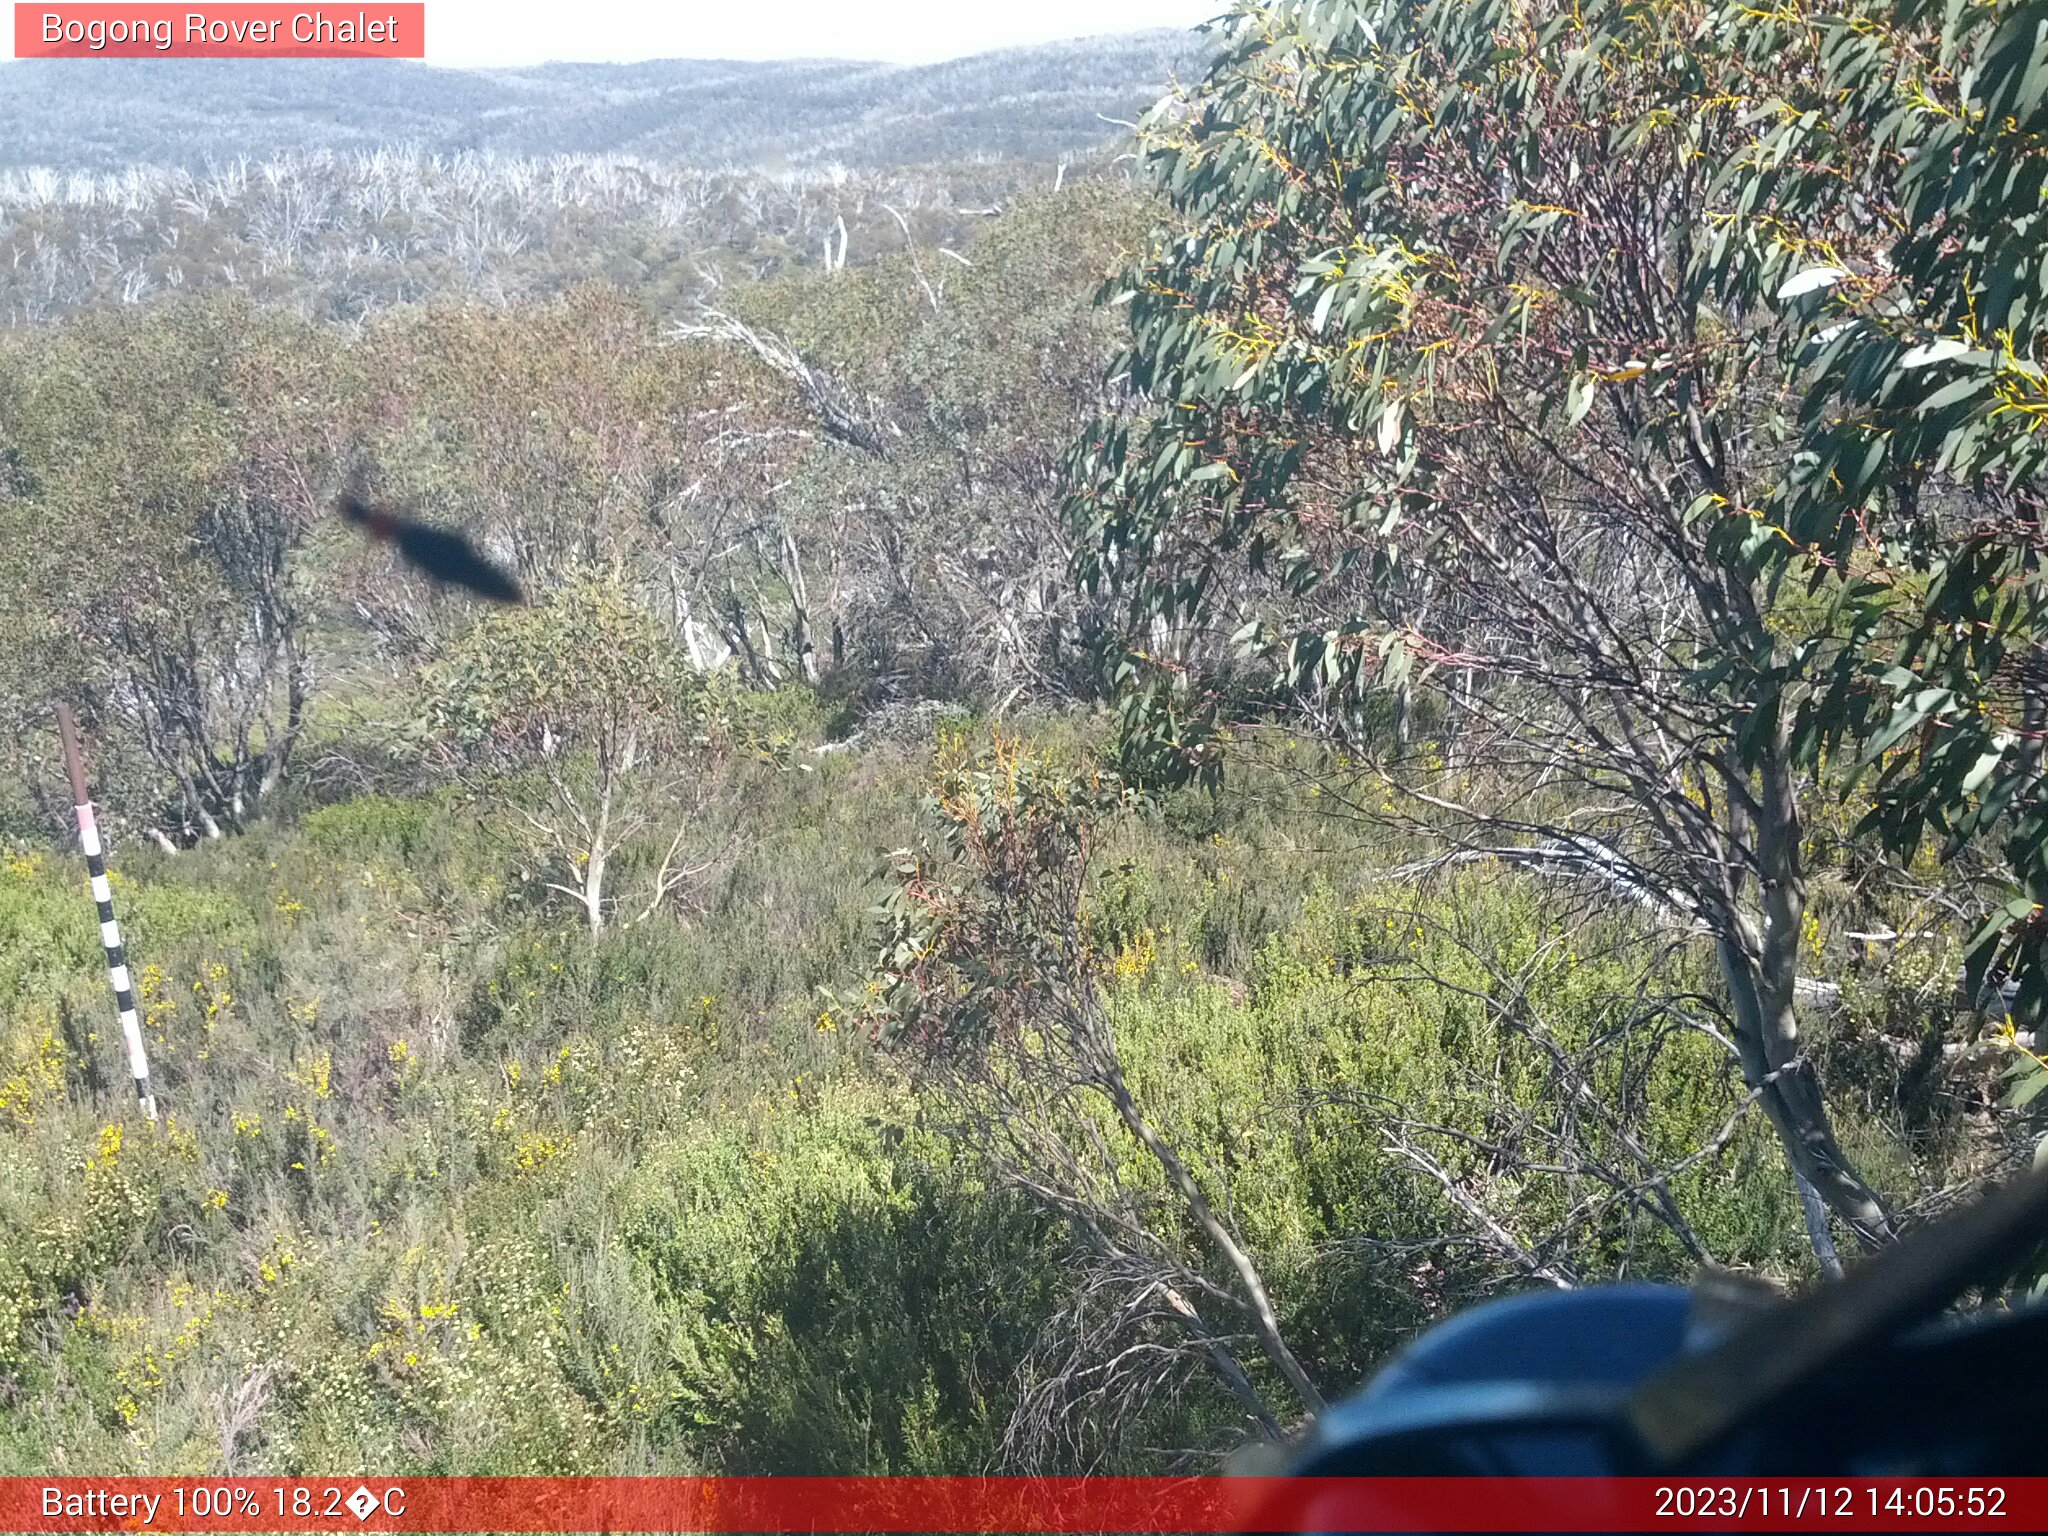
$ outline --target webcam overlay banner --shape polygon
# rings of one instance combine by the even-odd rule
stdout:
[[[239,3],[190,6],[159,4],[15,4],[14,49],[16,58],[424,58],[425,4],[374,4],[364,7]]]
[[[329,1478],[0,1478],[0,1529],[21,1532],[750,1532],[997,1533],[1060,1536],[1064,1533],[1387,1532],[1923,1531],[2048,1530],[2048,1478],[1863,1479],[1463,1478],[1044,1478],[1016,1477],[406,1478],[349,1476]]]

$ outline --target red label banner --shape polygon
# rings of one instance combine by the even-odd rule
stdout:
[[[352,1476],[282,1479],[0,1478],[0,1528],[10,1531],[321,1532],[619,1532],[1132,1533],[1312,1532],[2019,1531],[2048,1529],[2048,1478],[1956,1479],[1840,1479],[1468,1478],[1464,1479],[1100,1478],[419,1478]]]
[[[425,7],[424,3],[333,6],[238,3],[182,6],[161,4],[14,4],[14,50],[16,58],[424,58]]]

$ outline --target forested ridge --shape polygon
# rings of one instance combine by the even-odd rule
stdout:
[[[1423,1327],[1491,1295],[1738,1268],[1784,1288],[1822,1283],[2036,1155],[2047,884],[2039,445],[2048,7],[1861,1],[1762,15],[1742,6],[1282,3],[1242,7],[1129,145],[761,169],[663,158],[315,146],[269,160],[0,182],[0,751],[0,1459],[9,1473],[912,1473],[1198,1469],[1299,1430]],[[58,701],[81,720],[162,1123],[135,1109],[56,742]],[[437,586],[333,511],[344,490],[468,535],[530,598],[492,607]]]
[[[704,167],[770,170],[845,165],[871,169],[994,158],[1052,161],[1083,154],[1115,139],[1114,119],[1127,121],[1161,97],[1174,71],[1199,72],[1202,39],[1192,33],[1149,31],[1019,47],[919,66],[844,60],[655,60],[631,64],[552,64],[520,69],[460,69],[387,61],[180,59],[22,60],[0,65],[0,168],[117,172],[141,163],[194,171],[240,159],[410,146],[426,154],[486,153],[518,158],[578,154],[685,160]]]

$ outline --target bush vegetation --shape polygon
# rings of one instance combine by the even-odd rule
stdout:
[[[2039,977],[2039,573],[1992,580],[2036,532],[2025,339],[1969,354],[1983,390],[1863,387],[1952,320],[1844,235],[1863,280],[1788,311],[1773,286],[1821,255],[1779,241],[1801,189],[1747,184],[1792,118],[1736,136],[1720,85],[1762,88],[1730,9],[1695,38],[1669,7],[1403,6],[1249,6],[1207,80],[1147,122],[1154,185],[975,162],[947,186],[1001,185],[1001,208],[905,197],[899,172],[771,179],[588,162],[295,161],[254,191],[244,171],[74,189],[132,243],[211,249],[169,293],[33,254],[62,199],[13,186],[0,414],[0,820],[0,1471],[57,1472],[839,1473],[1212,1467],[1247,1440],[1289,1433],[1433,1321],[1504,1291],[1740,1268],[1787,1286],[1821,1279],[2031,1155],[2047,1077],[2026,1010]],[[135,1112],[49,710],[63,696],[80,714],[163,1123]],[[437,588],[328,513],[344,484],[464,531],[535,599],[492,614]],[[1704,339],[1627,331],[1630,275],[1561,210],[1587,167],[1657,185],[1666,237],[1610,208]],[[2000,31],[1872,1],[1863,107]],[[1803,328],[1831,303],[1883,342],[1862,372],[1812,371]],[[1678,251],[1729,195],[1777,201],[1701,278]],[[1845,503],[1848,441],[1862,433],[1924,497]],[[1749,501],[1697,499],[1714,435],[1760,447]],[[1640,118],[1649,140],[1592,143],[1574,92]],[[1407,87],[1435,72],[1469,137],[1457,148]],[[1830,556],[1864,516],[1902,519],[1900,540]],[[1617,69],[1545,70],[1561,28]],[[279,222],[308,190],[349,211],[318,227]],[[1722,179],[1665,130],[1735,147]]]
[[[681,919],[588,933],[524,899],[505,807],[475,814],[445,797],[354,796],[173,857],[131,843],[116,874],[165,1122],[156,1133],[129,1116],[90,911],[73,860],[55,850],[14,855],[0,876],[7,1032],[0,1090],[9,1469],[930,1472],[999,1465],[1016,1402],[1046,1358],[1074,1259],[1062,1228],[982,1167],[848,1011],[821,996],[863,988],[877,851],[910,840],[930,742],[766,767],[747,816],[761,829]],[[1335,1391],[1417,1327],[1518,1277],[1483,1245],[1453,1238],[1440,1189],[1389,1154],[1380,1104],[1483,1137],[1554,1091],[1540,1053],[1484,1006],[1493,973],[1511,971],[1567,1037],[1595,1035],[1640,1004],[1645,952],[1563,918],[1534,880],[1477,872],[1426,891],[1388,883],[1378,849],[1327,849],[1317,808],[1297,797],[1223,808],[1193,790],[1114,822],[1085,913],[1133,1090],[1228,1207],[1265,1266],[1291,1339]],[[1783,1273],[1799,1247],[1796,1202],[1759,1126],[1749,1121],[1680,1179],[1676,1194],[1717,1259]],[[1708,1142],[1744,1097],[1711,1039],[1676,1027],[1627,1064],[1640,1122],[1672,1152]],[[1087,1465],[1155,1466],[1160,1443],[1220,1451],[1217,1405],[1200,1381],[1071,1451]],[[1621,1212],[1558,1258],[1587,1274],[1680,1276],[1691,1262],[1654,1224]],[[1533,1234],[1557,1219],[1567,1186],[1531,1178],[1504,1205]]]

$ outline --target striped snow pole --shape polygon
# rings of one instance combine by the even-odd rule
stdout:
[[[75,720],[68,705],[60,703],[56,710],[76,812],[81,846],[85,855],[113,992],[139,1103],[150,1122],[157,1121],[157,1107],[151,1086],[146,1051],[119,928],[115,917],[96,819],[87,788]]]

